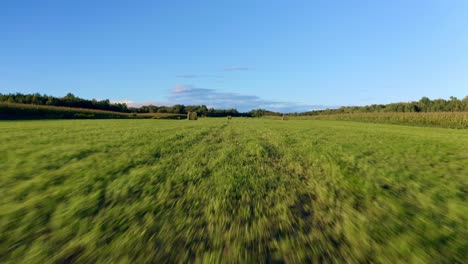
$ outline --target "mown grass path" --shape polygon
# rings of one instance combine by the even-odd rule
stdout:
[[[0,262],[22,263],[73,262],[133,262],[137,263],[184,262],[376,262],[385,263],[408,262],[461,263],[467,258],[468,131],[436,128],[426,128],[337,121],[244,119],[236,118],[229,121],[225,119],[202,119],[198,121],[128,120],[95,120],[0,122]]]

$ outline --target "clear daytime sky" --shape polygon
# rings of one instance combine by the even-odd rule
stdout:
[[[251,0],[219,1],[95,1],[1,0],[0,5],[0,93],[35,93],[62,96],[69,92],[83,98],[109,99],[113,101],[126,101],[130,104],[204,104],[214,107],[247,110],[260,107],[273,110],[298,111],[345,105],[361,105],[418,100],[424,95],[432,99],[468,96],[468,0],[425,0],[313,1],[257,1]]]

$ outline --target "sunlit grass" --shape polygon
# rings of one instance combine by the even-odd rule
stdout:
[[[440,127],[447,128],[464,129],[468,128],[468,112],[373,112],[369,113],[347,113],[323,115],[307,116],[298,116],[292,118],[299,119],[333,120],[348,121],[352,121],[376,123],[395,124],[417,126]]]
[[[376,262],[393,263],[404,262],[461,263],[467,256],[468,130],[458,130],[315,120],[205,119],[195,121],[131,120],[97,120],[0,122],[0,262],[23,263],[70,262],[129,262],[136,263],[157,262],[256,262],[275,261],[298,262]]]

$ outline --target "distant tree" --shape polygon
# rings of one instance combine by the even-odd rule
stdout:
[[[463,105],[462,101],[457,98],[458,97],[451,96],[450,99],[450,101],[448,102],[450,106],[450,111],[463,111]]]
[[[156,111],[159,113],[168,113],[168,111],[167,107],[163,106],[162,107],[158,107],[160,108]]]
[[[419,101],[419,106],[421,110],[421,111],[425,112],[429,112],[430,110],[430,106],[431,100],[427,97],[422,97]]]
[[[462,108],[463,110],[461,111],[468,111],[468,96],[465,96],[462,101],[462,103],[461,101],[463,107]]]
[[[172,113],[179,114],[184,114],[186,113],[185,108],[185,106],[180,104],[177,104],[173,106],[170,112]]]
[[[148,108],[148,112],[151,113],[156,113],[158,109],[159,108],[153,105],[149,105]]]

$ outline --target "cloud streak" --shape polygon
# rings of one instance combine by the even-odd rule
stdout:
[[[223,68],[223,71],[246,71],[253,70],[253,68],[244,66],[234,66],[230,67],[227,67]]]
[[[187,79],[204,78],[222,78],[225,76],[219,75],[201,74],[182,74],[175,76],[178,78]]]
[[[140,107],[146,105],[171,106],[176,104],[193,105],[205,105],[210,108],[223,109],[228,109],[233,108],[242,112],[246,112],[255,109],[265,109],[283,113],[304,112],[314,110],[320,110],[330,108],[336,108],[335,106],[315,105],[304,104],[293,102],[271,100],[267,100],[255,95],[248,95],[230,92],[218,91],[214,89],[202,88],[191,85],[178,85],[169,90],[169,93],[166,101],[140,101],[126,100],[111,100],[112,103],[125,103],[130,107]]]
[[[260,108],[275,111],[287,113],[292,112],[300,112],[330,108],[322,105],[310,105],[291,102],[268,100],[263,99],[258,96],[252,95],[246,95],[229,92],[221,92],[214,89],[203,88],[195,87],[191,85],[179,85],[170,90],[168,100],[177,104],[194,105],[206,105],[209,107],[226,109],[231,108],[235,108],[241,111],[247,111]]]

